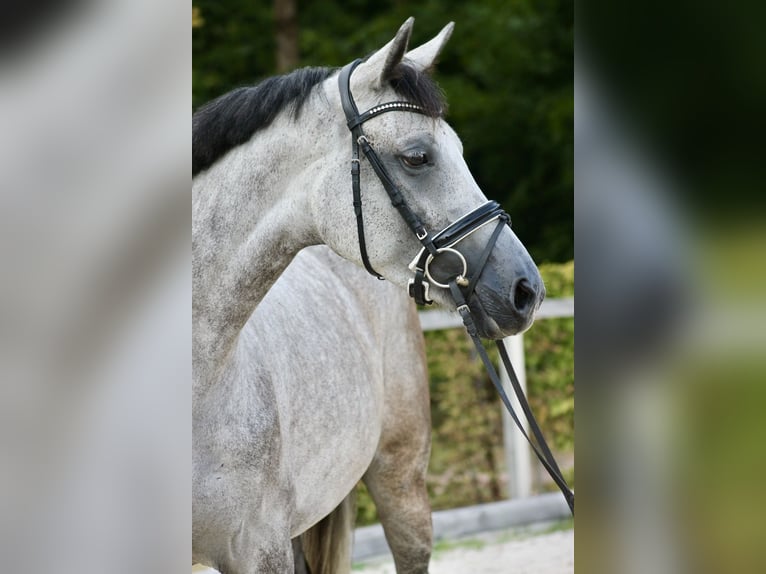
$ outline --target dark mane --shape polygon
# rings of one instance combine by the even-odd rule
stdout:
[[[254,133],[269,126],[279,113],[291,106],[293,118],[297,118],[303,105],[316,85],[322,82],[336,72],[335,68],[310,67],[297,70],[288,74],[269,78],[254,86],[237,88],[200,107],[193,115],[192,124],[193,158],[192,177],[208,168],[227,152],[249,140]],[[446,102],[442,91],[427,73],[420,72],[405,62],[396,66],[390,85],[403,99],[420,106],[432,117],[441,117],[446,109]]]
[[[278,114],[288,106],[292,106],[293,117],[297,117],[302,106],[315,86],[333,74],[336,69],[312,67],[300,69],[286,75],[271,77],[254,86],[237,88],[202,106],[193,116],[192,122],[193,156],[192,177],[209,167],[227,152],[249,140],[254,133],[269,126]]]

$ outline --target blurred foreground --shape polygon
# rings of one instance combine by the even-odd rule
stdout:
[[[744,19],[708,4],[695,5],[693,23],[684,9],[666,9],[658,20],[650,5],[629,13],[613,9],[593,10],[594,2],[583,6],[576,66],[576,111],[575,116],[577,307],[576,370],[577,382],[576,438],[578,459],[577,570],[586,573],[764,572],[766,561],[762,549],[766,511],[760,495],[766,463],[763,407],[766,403],[766,299],[766,227],[761,160],[751,161],[763,147],[744,133],[764,122],[759,103],[764,95],[761,66],[752,67],[755,48],[764,41],[749,25],[727,27]],[[702,30],[715,29],[716,43],[704,41]]]
[[[185,572],[190,554],[191,367],[190,318],[189,170],[191,151],[189,115],[190,47],[187,3],[118,0],[113,2],[69,2],[53,12],[17,12],[13,6],[4,8],[4,28],[25,23],[24,33],[5,38],[0,63],[0,262],[0,551],[4,572]]]

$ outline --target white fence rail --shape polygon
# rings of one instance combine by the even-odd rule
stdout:
[[[508,487],[509,499],[525,498],[531,495],[532,485],[531,450],[523,435],[519,432],[509,414],[503,409],[503,438],[508,477]],[[428,310],[419,312],[421,327],[425,331],[463,327],[462,320],[458,314],[443,310]],[[574,298],[559,298],[557,299],[545,299],[537,314],[536,320],[555,318],[574,317]],[[523,334],[503,339],[522,387],[526,394],[526,379],[523,340]],[[504,387],[516,412],[520,413],[520,407],[511,387],[509,377],[501,363],[499,373]]]

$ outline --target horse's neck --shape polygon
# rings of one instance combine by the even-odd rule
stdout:
[[[318,241],[311,219],[306,168],[316,151],[305,148],[305,140],[297,135],[299,127],[282,118],[267,130],[256,134],[251,140],[228,153],[206,172],[193,179],[193,337],[195,368],[204,370],[200,377],[215,376],[210,370],[220,367],[233,348],[238,334],[260,301],[299,250]],[[295,162],[297,154],[310,161]]]

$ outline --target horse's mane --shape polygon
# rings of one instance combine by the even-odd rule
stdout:
[[[302,68],[286,75],[267,78],[255,86],[237,88],[202,106],[192,117],[193,166],[192,171],[193,176],[210,166],[228,151],[248,141],[254,133],[268,126],[283,109],[292,106],[293,116],[297,117],[303,104],[315,86],[334,73],[334,68]]]
[[[203,105],[193,114],[192,123],[193,160],[192,177],[208,168],[230,150],[248,141],[256,132],[269,126],[279,113],[291,107],[293,119],[297,119],[303,105],[315,87],[336,72],[336,68],[310,67],[297,70],[285,75],[267,78],[255,86],[237,88]],[[432,117],[440,117],[446,109],[446,102],[442,91],[427,73],[421,72],[404,62],[398,65],[390,82],[392,88],[404,99],[420,106]]]

